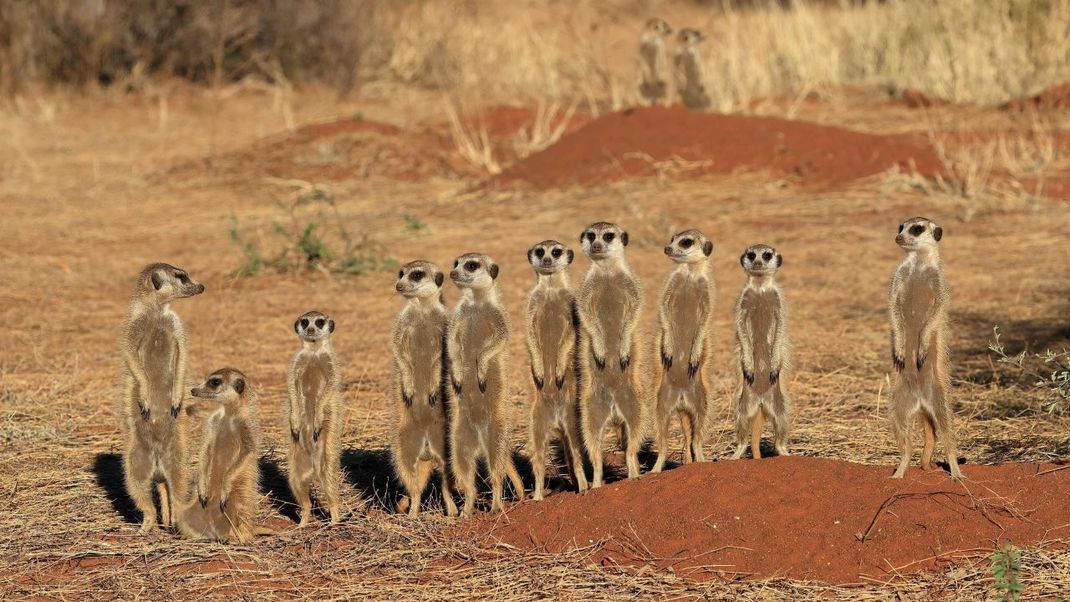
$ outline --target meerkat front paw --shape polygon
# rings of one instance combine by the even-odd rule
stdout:
[[[772,371],[769,374],[770,384],[776,385],[779,380],[780,375],[780,371],[779,369]]]
[[[753,372],[744,367],[742,371],[744,379],[748,385],[753,385],[755,378]]]
[[[619,365],[622,372],[628,368],[630,364],[630,355],[622,355],[619,359]]]
[[[560,374],[555,377],[555,384],[558,390],[562,389],[565,382],[566,375]]]
[[[905,367],[905,359],[902,353],[893,350],[892,359],[894,368],[896,372],[901,372]]]
[[[321,425],[314,429],[313,434],[313,442],[317,442],[319,438],[323,428],[323,426]]]
[[[451,383],[453,390],[455,394],[460,394],[462,389],[462,381],[459,377],[453,376],[451,379]]]
[[[916,357],[916,366],[919,371],[921,370],[926,360],[925,352],[919,351]]]
[[[290,432],[292,440],[294,443],[298,443],[300,438],[300,434],[298,430],[296,430],[291,427]]]
[[[478,387],[481,393],[485,393],[486,391],[487,386],[487,382],[485,378],[478,378],[477,381]]]
[[[149,421],[150,412],[150,408],[144,406],[140,406],[140,414],[141,418],[145,421]]]
[[[687,372],[689,380],[693,379],[698,372],[700,366],[696,363],[689,362],[688,365]]]
[[[200,493],[198,493],[198,501],[200,505],[203,509],[207,507],[208,499],[204,494]]]
[[[404,403],[406,407],[411,407],[413,400],[413,392],[403,390],[402,394]]]
[[[429,406],[434,407],[437,403],[439,399],[440,394],[437,389],[430,393],[429,392],[427,399]]]
[[[663,349],[662,351],[661,358],[663,367],[666,369],[670,369],[672,367],[673,359],[673,355],[667,355]]]
[[[537,390],[542,390],[544,385],[544,377],[536,373],[533,367],[531,372],[533,380]]]
[[[178,416],[181,410],[181,404],[177,405],[175,405],[171,406],[170,411],[171,415],[173,419],[177,419]]]

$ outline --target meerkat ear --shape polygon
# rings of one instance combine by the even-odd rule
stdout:
[[[777,266],[778,268],[782,266],[783,264],[783,259],[781,254],[777,252]]]
[[[163,283],[163,279],[158,272],[153,272],[151,275],[151,280],[154,290],[158,290],[162,287]]]
[[[933,236],[936,241],[940,241],[942,237],[942,231],[943,233],[942,227],[936,226],[933,231]]]
[[[241,378],[237,378],[234,383],[234,389],[239,395],[243,395],[245,390],[246,384],[245,380]]]
[[[629,241],[629,237],[627,232],[625,231],[621,233],[621,239],[623,246],[627,246]]]
[[[437,272],[435,275],[435,281],[437,286],[440,287],[443,285],[444,279],[444,274],[441,272]]]
[[[585,232],[581,232],[581,233],[579,236],[579,242],[582,244],[585,238]]]
[[[294,328],[295,333],[299,333],[299,329],[300,319],[296,320],[295,320],[293,328]]]
[[[567,262],[569,265],[573,262],[574,258],[574,251],[570,249],[567,252]]]
[[[527,254],[527,259],[529,263],[531,263],[533,254],[534,247],[528,249]]]
[[[704,255],[708,257],[712,254],[714,246],[712,242],[707,240],[703,246],[703,251]]]
[[[492,263],[488,268],[488,270],[492,278],[492,279],[496,279],[499,273],[499,265]]]
[[[744,262],[746,255],[746,253],[745,253],[740,256],[740,265],[743,267],[745,267],[745,263]]]
[[[333,319],[329,319],[328,322],[328,331],[332,334],[335,329],[335,322]]]

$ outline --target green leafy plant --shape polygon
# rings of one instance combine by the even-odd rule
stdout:
[[[1019,573],[1021,569],[1021,552],[1009,543],[1005,543],[990,556],[992,574],[999,599],[1004,602],[1018,602],[1025,588],[1019,580]]]
[[[404,220],[405,218],[407,228],[414,231],[418,231],[422,230],[426,228],[426,223],[421,220],[415,216],[407,213],[403,215]]]
[[[1028,353],[1025,349],[1014,355],[1008,354],[1002,341],[1000,331],[997,325],[994,329],[994,340],[989,346],[989,350],[996,355],[999,363],[1012,366],[1022,373],[1034,380],[1034,386],[1046,391],[1048,397],[1044,404],[1044,409],[1049,413],[1060,413],[1066,410],[1070,399],[1070,351],[1064,350],[1057,352],[1049,349],[1042,353]]]

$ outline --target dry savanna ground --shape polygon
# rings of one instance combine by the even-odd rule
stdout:
[[[528,599],[984,599],[996,596],[988,559],[1003,537],[961,550],[934,540],[914,557],[926,571],[887,569],[842,582],[775,570],[743,575],[723,563],[699,580],[675,573],[636,536],[627,562],[599,562],[611,540],[557,549],[501,543],[489,534],[517,511],[464,528],[442,515],[435,493],[418,521],[391,512],[399,489],[391,474],[389,447],[398,403],[392,392],[389,327],[402,302],[393,291],[396,263],[424,257],[445,266],[464,251],[488,252],[502,266],[498,283],[516,329],[533,275],[524,258],[530,244],[550,237],[573,245],[586,223],[616,221],[630,232],[629,259],[646,286],[643,332],[653,333],[656,294],[669,265],[660,249],[675,231],[697,226],[716,242],[712,263],[717,285],[710,378],[715,410],[708,426],[707,455],[722,463],[733,447],[729,403],[737,384],[730,308],[740,285],[739,252],[756,241],[774,244],[786,258],[780,277],[791,306],[790,334],[795,346],[793,453],[891,469],[897,455],[885,419],[889,379],[885,283],[902,254],[893,241],[897,223],[911,215],[927,215],[946,229],[941,248],[952,289],[952,374],[960,452],[968,478],[976,465],[1058,462],[1070,455],[1068,420],[1044,411],[1045,393],[987,351],[997,325],[1010,351],[1065,347],[1070,339],[1070,276],[1066,263],[1070,210],[1066,196],[1070,123],[1064,114],[948,105],[920,108],[856,89],[767,100],[764,112],[879,136],[904,135],[934,163],[883,167],[856,180],[834,170],[835,164],[866,152],[863,139],[797,162],[758,152],[730,170],[718,169],[725,150],[664,146],[662,155],[608,156],[629,138],[589,139],[597,117],[582,108],[569,118],[560,149],[609,164],[609,172],[580,160],[578,185],[549,158],[533,155],[525,169],[509,169],[539,123],[550,132],[565,112],[541,120],[535,106],[447,112],[438,94],[406,86],[373,84],[348,101],[313,85],[280,95],[244,84],[205,90],[176,84],[163,96],[101,92],[24,97],[0,117],[0,311],[6,331],[0,355],[0,598],[184,599],[434,599],[449,597]],[[181,541],[169,534],[138,535],[138,514],[122,490],[117,335],[137,270],[154,260],[178,264],[207,286],[205,295],[175,303],[190,337],[190,379],[231,364],[255,381],[263,440],[259,519],[281,532],[244,547]],[[297,345],[292,320],[313,307],[336,318],[335,347],[345,368],[344,498],[351,511],[342,525],[294,530],[293,505],[285,486],[284,370]],[[1066,596],[1070,571],[1064,523],[1023,544],[1021,580],[1037,600]],[[522,458],[531,396],[523,339],[515,331],[510,348],[512,440]],[[304,267],[298,242],[308,222],[336,258],[351,241],[349,271]],[[987,499],[1003,516],[1024,517],[1047,500]],[[673,472],[607,487],[618,500],[629,487],[673,483]],[[957,491],[985,498],[985,479],[968,479]],[[794,503],[792,491],[763,502],[770,514]],[[634,119],[684,119],[675,110],[636,112]],[[486,146],[504,175],[492,178],[478,156]],[[814,144],[834,149],[839,133],[820,129]],[[560,483],[547,502],[576,498]],[[777,122],[791,141],[811,134]],[[571,279],[578,282],[586,261],[578,256]],[[297,270],[275,269],[297,257]],[[447,303],[459,296],[447,283]]]

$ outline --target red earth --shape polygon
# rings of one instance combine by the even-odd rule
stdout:
[[[692,164],[686,166],[689,171],[713,173],[771,170],[804,185],[824,189],[836,187],[857,179],[878,174],[894,166],[928,176],[941,172],[941,163],[924,137],[911,135],[874,135],[841,128],[778,118],[693,112],[681,107],[631,109],[601,117],[562,137],[557,143],[510,166],[491,182],[525,182],[539,188],[595,184],[630,176],[655,174],[658,163],[678,159]]]
[[[1005,540],[1022,547],[1050,544],[1070,536],[1070,505],[1065,502],[1070,486],[1070,466],[1049,464],[964,465],[965,481],[954,483],[943,470],[927,474],[913,467],[902,481],[889,479],[892,467],[868,466],[820,458],[794,456],[685,465],[665,473],[645,475],[636,481],[619,481],[584,494],[562,493],[510,507],[504,515],[481,515],[463,527],[464,533],[521,548],[555,553],[573,547],[591,547],[591,562],[638,567],[646,565],[696,579],[785,577],[841,584],[858,583],[942,568],[959,556],[985,556]]]
[[[1006,110],[1021,111],[1032,109],[1054,109],[1070,107],[1070,81],[1047,89],[1035,95],[1023,97],[1009,102],[1000,107]]]

